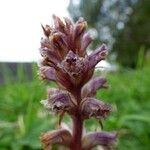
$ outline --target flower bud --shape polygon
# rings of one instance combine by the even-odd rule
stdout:
[[[83,56],[81,57],[85,56],[86,52],[86,49],[88,46],[92,41],[92,39],[88,33],[87,33],[83,35],[81,47],[80,54],[80,56]]]
[[[74,37],[75,39],[81,36],[85,31],[87,27],[87,22],[83,20],[85,19],[82,18],[78,18],[80,19],[76,22],[74,32]]]
[[[56,33],[55,31],[51,37],[49,37],[51,42],[51,44],[54,48],[56,52],[57,50],[59,54],[57,54],[61,56],[61,59],[63,59],[66,55],[68,51],[68,44],[66,42],[66,35],[58,31]]]
[[[69,35],[70,32],[72,27],[73,27],[73,23],[72,22],[69,18],[65,17],[64,16],[65,26],[66,24],[65,30],[67,35]]]
[[[51,29],[49,25],[46,25],[45,27],[42,25],[41,25],[45,35],[46,36],[48,37],[50,35],[51,31]]]
[[[73,38],[73,42],[75,53],[79,55],[80,56],[81,56],[81,52],[82,40],[83,35],[87,27],[87,23],[86,20],[85,22],[83,18],[79,18],[79,19],[76,23],[74,27]]]
[[[53,16],[53,17],[55,29],[60,31],[63,32],[65,31],[65,24],[62,22],[60,18],[54,15]]]
[[[56,81],[55,70],[52,68],[47,66],[44,66],[40,67],[39,71],[39,75],[43,78],[41,79],[46,79],[50,81]]]

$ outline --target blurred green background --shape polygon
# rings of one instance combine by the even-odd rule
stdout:
[[[45,111],[43,107],[40,103],[40,100],[46,98],[46,88],[54,85],[45,83],[38,79],[37,73],[37,69],[36,64],[33,64],[33,68],[34,76],[33,80],[24,80],[26,72],[18,65],[17,81],[11,80],[11,76],[7,76],[8,78],[6,83],[0,86],[0,150],[23,150],[27,149],[32,150],[37,150],[41,148],[39,137],[43,131],[45,132],[55,128],[58,122],[58,116],[54,117],[49,114]],[[118,143],[117,150],[124,150],[128,149],[135,150],[149,150],[150,144],[150,79],[150,66],[147,65],[142,68],[131,70],[123,68],[117,71],[113,72],[104,72],[98,71],[96,75],[101,75],[106,77],[110,86],[109,90],[102,90],[97,92],[97,98],[108,102],[114,106],[115,110],[104,122],[104,130],[113,131],[118,131],[119,135],[119,139]],[[86,121],[86,128],[91,131],[98,130],[100,129],[100,125],[95,119],[91,119],[93,120]],[[68,119],[66,115],[65,119],[68,124]]]
[[[150,69],[150,0],[128,0],[124,1],[114,0],[70,0],[69,11],[73,19],[77,20],[78,17],[83,16],[87,21],[90,29],[89,31],[96,40],[89,48],[94,49],[100,43],[106,43],[110,49],[110,54],[108,59],[109,63],[115,65],[117,69],[108,71],[107,68],[102,71],[97,71],[96,74],[107,77],[110,88],[107,90],[102,90],[97,92],[97,98],[107,101],[114,106],[115,110],[104,122],[104,130],[111,131],[118,131],[119,137],[117,148],[117,150],[150,150]],[[0,65],[0,71],[1,69],[0,77],[3,81],[0,85],[0,150],[37,150],[41,149],[41,145],[39,139],[40,134],[49,130],[54,129],[58,121],[58,117],[53,117],[45,111],[39,101],[46,98],[46,91],[47,87],[55,86],[51,83],[45,83],[38,78],[37,71],[37,66],[34,62],[26,68],[24,64],[17,64],[15,71],[6,64]],[[86,121],[85,125],[87,129],[91,131],[100,129],[99,123],[94,119]],[[68,118],[66,115],[64,121],[68,122]]]

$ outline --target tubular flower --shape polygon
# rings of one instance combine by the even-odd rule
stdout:
[[[84,118],[89,118],[94,117],[98,119],[105,118],[106,118],[111,111],[112,111],[112,107],[110,105],[103,102],[99,100],[94,99],[96,98],[91,98],[89,97],[84,99],[83,99],[80,105],[81,111]]]
[[[83,123],[85,119],[89,119],[93,117],[99,120],[100,119],[107,118],[112,109],[111,105],[105,103],[95,98],[96,92],[99,89],[108,87],[106,79],[102,77],[98,77],[92,78],[94,73],[95,67],[100,61],[105,59],[108,52],[107,48],[105,44],[99,47],[89,55],[87,54],[86,50],[88,46],[92,41],[92,39],[86,31],[87,27],[87,23],[83,18],[79,18],[79,19],[75,24],[69,19],[65,17],[63,21],[58,17],[54,15],[53,18],[54,22],[53,26],[46,25],[42,27],[45,37],[41,39],[41,44],[40,51],[42,58],[39,67],[39,74],[42,79],[55,82],[59,89],[54,88],[48,89],[48,95],[46,100],[42,100],[41,102],[47,110],[56,114],[60,114],[59,123],[60,126],[63,116],[65,112],[71,117],[72,121],[72,133],[62,128],[59,128],[58,130],[47,132],[41,136],[41,142],[43,143],[45,150],[49,149],[53,144],[59,144],[63,145],[67,147],[71,150],[90,150],[97,145],[101,145],[107,147],[111,147],[116,139],[116,135],[112,133],[104,132],[87,133],[83,137]]]
[[[52,81],[56,81],[55,72],[55,71],[52,67],[46,66],[44,66],[40,68],[39,72],[43,80],[44,79],[51,80]]]
[[[108,87],[106,83],[107,82],[105,78],[100,77],[96,77],[92,79],[82,88],[82,94],[81,92],[82,98],[87,97],[93,97],[96,93],[97,90],[103,88],[107,88]]]
[[[71,113],[72,110],[73,112],[73,107],[74,105],[71,100],[69,93],[66,92],[61,90],[55,89],[49,89],[48,94],[48,99],[46,100],[42,100],[41,102],[47,110],[48,110],[57,114],[58,113],[67,112]]]
[[[118,136],[114,133],[104,132],[92,132],[94,133],[90,133],[85,136],[84,137],[82,140],[82,146],[83,150],[87,150],[91,149],[96,146],[99,145],[101,145],[107,148],[110,148],[116,141],[116,136]]]
[[[57,129],[59,130],[51,131],[50,131],[46,133],[42,134],[40,138],[42,142],[45,149],[48,150],[50,149],[53,144],[60,144],[65,146],[69,146],[71,142],[72,137],[69,131],[65,129]]]

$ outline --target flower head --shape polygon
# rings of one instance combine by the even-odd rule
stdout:
[[[69,90],[73,87],[77,87],[82,86],[87,82],[89,81],[93,74],[95,65],[100,61],[106,58],[107,54],[107,49],[105,45],[103,45],[91,54],[88,56],[86,52],[86,49],[91,42],[92,40],[90,36],[86,31],[87,25],[86,20],[85,22],[83,18],[81,18],[74,24],[67,18],[64,19],[64,22],[60,20],[60,18],[53,16],[54,22],[54,26],[52,27],[48,26],[50,25],[42,26],[45,36],[46,37],[41,39],[41,46],[40,51],[43,58],[42,63],[43,64],[40,68],[40,75],[44,78],[49,80],[56,81],[59,85],[65,89]]]

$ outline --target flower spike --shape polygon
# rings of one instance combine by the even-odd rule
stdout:
[[[54,81],[57,85],[58,89],[52,88],[48,90],[48,97],[46,100],[42,100],[41,102],[47,110],[55,114],[59,114],[58,125],[59,129],[45,133],[41,136],[41,141],[45,149],[45,150],[49,150],[53,144],[66,146],[70,150],[90,150],[96,146],[100,145],[108,149],[112,147],[116,140],[116,134],[111,133],[102,131],[103,132],[99,132],[87,133],[84,137],[83,128],[85,119],[89,119],[93,117],[99,121],[102,127],[102,121],[107,118],[112,109],[111,105],[104,102],[96,99],[96,91],[102,88],[107,88],[106,79],[102,77],[97,77],[93,78],[95,67],[100,61],[106,59],[107,54],[108,50],[105,44],[98,48],[89,55],[86,51],[87,48],[93,39],[92,39],[87,31],[87,23],[82,17],[74,23],[69,19],[65,17],[63,21],[57,16],[53,15],[53,22],[54,22],[52,26],[47,25],[45,26],[41,25],[45,36],[41,40],[40,53],[42,57],[42,60],[39,66],[39,74],[42,79],[49,81]],[[63,129],[61,123],[65,114],[69,115],[72,120],[72,126],[69,130]]]

